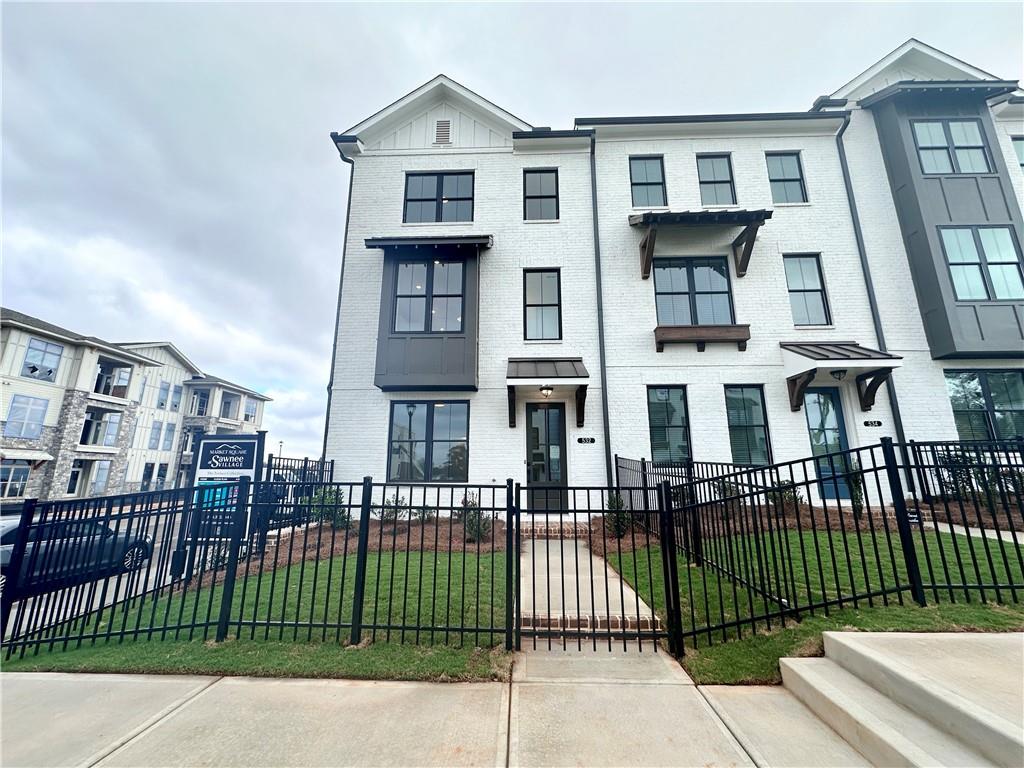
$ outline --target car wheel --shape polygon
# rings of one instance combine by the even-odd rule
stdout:
[[[137,544],[127,549],[123,557],[122,566],[124,571],[129,572],[140,569],[148,558],[148,553],[145,547],[139,544]]]

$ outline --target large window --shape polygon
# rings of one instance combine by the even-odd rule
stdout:
[[[1000,371],[946,371],[946,382],[959,437],[963,440],[985,440],[1024,437],[1024,371],[1016,370]]]
[[[21,395],[12,395],[3,433],[5,437],[12,437],[33,439],[38,438],[41,434],[49,400]]]
[[[524,220],[557,220],[559,216],[558,183],[558,174],[557,169],[525,169],[524,174]]]
[[[170,410],[176,412],[180,410],[183,393],[183,385],[174,385],[170,403]]]
[[[746,466],[771,464],[771,454],[768,427],[762,385],[725,386],[726,409],[733,463]]]
[[[31,469],[28,461],[5,459],[0,462],[0,498],[16,498],[24,496]]]
[[[1018,136],[1012,138],[1012,143],[1019,165],[1024,169],[1024,137]]]
[[[100,460],[93,463],[92,478],[89,489],[90,495],[101,495],[107,488],[112,461],[108,460]]]
[[[688,415],[685,387],[679,386],[653,387],[647,389],[649,426],[653,462],[662,463],[673,463],[686,461],[690,456],[690,449]]]
[[[560,273],[558,269],[548,270],[524,270],[525,340],[556,340],[561,338],[560,296]]]
[[[408,333],[413,332],[458,333],[463,330],[463,316],[464,262],[435,260],[428,262],[400,262],[397,266],[397,277],[394,328],[396,332]]]
[[[736,198],[731,165],[731,160],[728,154],[719,155],[697,155],[697,164],[701,201],[704,206],[713,206],[732,205],[736,203]]]
[[[828,325],[831,321],[821,270],[820,260],[817,255],[784,255],[784,264],[794,325]]]
[[[173,445],[176,428],[176,424],[172,423],[167,423],[163,437],[162,446],[162,450],[167,451],[173,450]]]
[[[922,170],[926,174],[969,174],[990,172],[987,152],[979,120],[935,120],[935,121],[913,121],[913,131]]]
[[[766,157],[773,202],[779,204],[807,202],[807,196],[799,153],[768,153]]]
[[[63,349],[61,345],[44,341],[40,339],[33,338],[29,340],[21,376],[51,382],[55,381]]]
[[[160,440],[163,427],[163,423],[160,421],[154,421],[151,426],[149,437],[148,448],[150,450],[158,450],[160,446]]]
[[[255,422],[257,414],[257,401],[250,398],[246,400],[244,411],[244,421],[249,422]]]
[[[1024,299],[1024,278],[1022,274],[1020,254],[1011,229],[1007,227],[942,227],[940,233],[957,300],[963,301],[988,300]]]
[[[663,207],[667,205],[667,197],[665,183],[663,159],[660,155],[653,157],[629,157],[632,203],[633,207]]]
[[[170,382],[161,381],[159,387],[156,407],[159,409],[166,409],[168,405],[170,397],[170,389],[171,385]]]
[[[438,222],[469,222],[473,220],[474,177],[472,171],[458,173],[408,173],[406,179],[404,214],[403,221],[407,223]]]
[[[469,404],[464,402],[393,402],[391,408],[388,476],[389,480],[447,482],[466,482],[468,477],[468,438]]]
[[[87,409],[86,411],[80,443],[81,445],[112,447],[116,446],[122,414],[118,412],[104,411],[96,409]]]
[[[734,323],[727,260],[719,257],[669,258],[655,259],[654,265],[657,318],[659,326],[684,325],[728,325]]]

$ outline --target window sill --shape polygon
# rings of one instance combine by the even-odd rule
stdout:
[[[745,351],[747,342],[750,338],[750,324],[734,324],[728,325],[659,326],[654,329],[657,353],[663,352],[665,344],[695,343],[698,352],[703,352],[707,343],[736,343],[738,351]]]
[[[803,202],[801,203],[773,203],[773,208],[790,208],[809,207],[813,204],[809,202]]]
[[[403,227],[432,227],[436,226],[447,227],[458,227],[456,226],[471,227],[474,223],[472,220],[467,222],[404,222],[400,225]]]
[[[563,343],[563,339],[524,339],[524,344],[533,345],[559,345]]]
[[[560,223],[560,219],[533,219],[535,220],[524,219],[523,222],[525,224],[555,224]]]
[[[799,331],[811,331],[834,330],[835,326],[832,324],[828,324],[824,325],[794,325],[794,330]]]
[[[666,212],[670,211],[670,206],[642,207],[632,206],[631,209],[633,211],[644,212]]]

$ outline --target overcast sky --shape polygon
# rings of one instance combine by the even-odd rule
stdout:
[[[288,456],[319,455],[342,243],[348,167],[340,162],[327,134],[345,130],[441,71],[534,125],[570,127],[574,116],[805,110],[817,95],[828,94],[912,35],[1003,78],[1021,78],[1023,6],[1017,3],[908,4],[396,5],[322,4],[2,5],[3,94],[2,119],[3,304],[105,340],[171,340],[206,371],[272,395],[264,424],[275,452],[280,439]]]

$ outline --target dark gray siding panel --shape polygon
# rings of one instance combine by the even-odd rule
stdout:
[[[435,390],[449,391],[477,389],[479,294],[479,260],[475,252],[466,259],[463,316],[463,332],[458,334],[430,334],[400,333],[393,331],[394,305],[397,263],[402,257],[395,248],[385,249],[374,384],[384,391]],[[468,249],[460,248],[457,254],[447,254],[441,250],[429,252],[429,258],[444,258],[457,255],[461,258]],[[421,249],[408,258],[427,258]]]
[[[1024,357],[1024,301],[961,302],[956,300],[937,228],[949,225],[1005,225],[1014,229],[1018,243],[1024,243],[1024,223],[987,105],[980,99],[942,95],[928,95],[889,99],[872,107],[927,337],[933,358],[1002,357]],[[921,172],[910,122],[917,119],[967,117],[980,120],[992,164],[991,174],[926,176]]]

